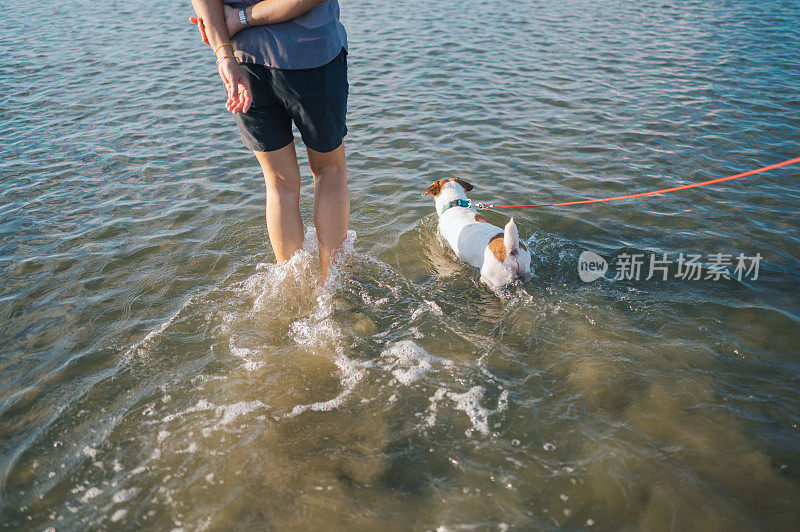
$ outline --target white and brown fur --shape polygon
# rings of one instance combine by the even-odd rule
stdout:
[[[531,258],[528,249],[519,239],[518,230],[512,218],[503,229],[489,223],[473,208],[453,206],[442,212],[447,204],[456,199],[467,200],[466,192],[472,190],[474,186],[459,178],[435,180],[422,195],[433,195],[439,220],[438,228],[441,235],[459,258],[480,269],[482,281],[494,289],[498,289],[512,281],[530,273]]]

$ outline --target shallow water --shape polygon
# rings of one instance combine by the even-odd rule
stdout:
[[[800,282],[800,170],[791,167],[721,185],[632,201],[557,209],[488,212],[489,221],[500,225],[512,214],[533,254],[534,277],[495,295],[438,241],[432,201],[419,195],[436,178],[459,176],[475,184],[472,199],[500,203],[552,202],[637,192],[720,177],[798,156],[799,21],[795,2],[459,2],[342,2],[351,45],[348,162],[353,204],[348,252],[328,289],[318,289],[313,227],[303,250],[286,265],[275,267],[264,224],[264,188],[254,157],[241,147],[231,118],[225,114],[213,61],[188,22],[189,4],[11,2],[3,10],[16,24],[0,26],[6,57],[0,64],[0,324],[0,524],[1,528],[301,529],[603,529],[688,530],[796,529],[800,523]],[[616,265],[626,253],[762,254],[758,280],[579,280],[576,261],[583,250],[595,251]],[[312,189],[307,178],[301,207],[308,223]]]

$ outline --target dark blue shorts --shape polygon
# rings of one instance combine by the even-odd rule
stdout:
[[[349,86],[347,80],[346,50],[342,49],[341,53],[328,64],[313,69],[289,70],[276,69],[254,64],[239,64],[250,83],[253,101],[248,113],[235,113],[235,117],[244,145],[253,151],[273,151],[284,147],[293,141],[292,120],[297,127],[306,146],[316,152],[329,152],[339,147],[347,131],[345,119]]]

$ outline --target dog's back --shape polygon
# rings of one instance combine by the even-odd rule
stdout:
[[[498,232],[503,232],[500,228],[489,223],[476,220],[475,215],[467,209],[451,209],[452,213],[448,211],[439,219],[439,232],[454,251],[458,257],[475,267],[481,268],[484,258],[484,250],[491,240]]]

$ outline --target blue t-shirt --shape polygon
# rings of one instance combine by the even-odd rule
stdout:
[[[231,38],[237,58],[241,63],[252,63],[280,69],[303,69],[319,67],[333,60],[343,48],[347,49],[347,38],[345,30],[339,19],[340,8],[337,0],[327,0],[294,19],[281,23],[250,27],[240,31]],[[236,8],[240,8],[256,4],[260,0],[221,0],[226,4]]]

